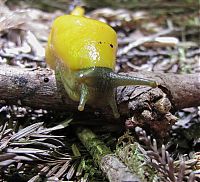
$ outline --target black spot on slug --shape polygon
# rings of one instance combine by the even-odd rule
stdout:
[[[110,47],[113,48],[113,46],[114,45],[110,44]]]
[[[49,82],[49,78],[44,78],[44,82],[46,83]]]
[[[99,43],[100,44],[102,44],[101,40]]]

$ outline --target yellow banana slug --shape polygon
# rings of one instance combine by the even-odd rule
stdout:
[[[108,25],[102,22],[81,16],[85,13],[82,8],[78,7],[69,15],[64,15],[57,18],[53,23],[51,31],[48,39],[48,43],[46,49],[46,60],[48,65],[54,70],[61,80],[67,93],[72,100],[79,101],[78,110],[83,111],[86,103],[93,105],[101,106],[110,105],[116,118],[120,116],[116,105],[114,89],[118,86],[129,85],[146,85],[156,87],[156,82],[139,78],[122,75],[113,72],[116,60],[117,42],[117,36],[115,31]]]

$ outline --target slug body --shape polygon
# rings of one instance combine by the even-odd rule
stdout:
[[[78,7],[73,11],[71,15],[64,15],[59,17],[54,21],[48,40],[48,44],[46,48],[46,60],[48,65],[53,69],[54,69],[57,75],[62,82],[66,91],[71,99],[79,102],[78,110],[83,111],[86,103],[101,106],[110,105],[116,118],[120,117],[119,116],[116,103],[114,90],[117,86],[128,85],[146,85],[156,87],[156,83],[153,81],[122,75],[114,73],[115,61],[117,46],[117,36],[115,31],[111,27],[104,23],[99,21],[84,17],[82,8]]]

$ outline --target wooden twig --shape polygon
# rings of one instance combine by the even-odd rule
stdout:
[[[118,107],[121,117],[132,117],[131,122],[141,127],[145,125],[147,127],[159,132],[160,135],[165,135],[167,131],[176,120],[170,111],[200,105],[200,74],[188,74],[182,75],[145,72],[133,72],[127,74],[137,77],[145,78],[157,81],[159,87],[154,89],[147,87],[136,86],[118,87],[116,95],[116,98],[118,102]],[[77,111],[78,103],[71,100],[67,95],[60,82],[56,82],[54,72],[49,69],[37,69],[33,70],[10,66],[0,66],[0,99],[1,103],[28,106],[35,108],[39,108],[55,110],[70,111]],[[113,120],[113,115],[109,107],[100,108],[97,106],[87,106],[84,113],[94,113],[96,110],[102,113],[99,115]]]
[[[23,69],[18,67],[8,66],[0,66],[0,99],[2,103],[15,104],[20,104],[30,106],[36,108],[40,108],[60,110],[70,109],[77,109],[77,103],[68,98],[67,95],[61,86],[59,87],[59,83],[56,83],[55,76],[53,71],[49,69]],[[186,74],[182,75],[174,74],[157,73],[147,72],[132,72],[128,75],[155,80],[159,84],[159,88],[165,93],[172,103],[175,109],[180,109],[200,105],[200,74]],[[121,101],[128,100],[121,97],[127,93],[123,93],[129,89],[129,95],[131,91],[141,90],[142,87],[127,86],[129,87],[119,87],[117,91],[117,100]],[[158,90],[157,88],[152,90]],[[127,99],[131,99],[130,97]],[[153,89],[146,89],[149,90]]]
[[[153,35],[148,36],[140,38],[124,47],[124,48],[118,51],[118,56],[120,56],[127,53],[128,52],[133,48],[143,44],[147,42],[154,41],[154,39],[162,35],[165,35],[170,33],[170,31],[171,33],[173,29],[171,28],[168,29],[163,31],[155,34]]]
[[[79,138],[86,148],[93,158],[95,162],[101,169],[107,177],[110,182],[132,181],[139,182],[141,181],[137,175],[132,173],[128,168],[128,167],[123,164],[117,157],[116,155],[112,154],[111,150],[89,129],[85,128],[78,128],[77,133],[77,134]]]

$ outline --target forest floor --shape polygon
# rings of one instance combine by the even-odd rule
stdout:
[[[0,65],[8,65],[21,68],[46,68],[45,57],[45,47],[52,22],[56,17],[70,12],[77,2],[84,6],[88,17],[105,22],[114,28],[118,36],[118,46],[116,72],[145,71],[164,73],[175,73],[179,74],[200,73],[200,2],[196,0],[172,1],[168,0],[150,1],[123,1],[118,0],[112,1],[78,1],[64,1],[60,0],[55,2],[50,0],[41,1],[28,1],[0,0]],[[0,166],[2,166],[0,177],[3,181],[42,181],[46,180],[81,181],[108,181],[95,164],[90,155],[78,139],[73,129],[80,121],[70,125],[70,121],[64,119],[72,117],[68,113],[53,111],[54,110],[34,109],[29,107],[16,105],[9,105],[0,102]],[[200,179],[200,107],[192,107],[176,111],[177,122],[171,128],[168,135],[163,140],[157,139],[158,144],[149,141],[143,130],[143,143],[137,141],[141,148],[154,154],[163,157],[160,153],[168,151],[174,165],[173,172],[168,163],[164,164],[153,156],[143,154],[146,162],[153,167],[154,175],[147,172],[146,177],[150,181],[151,176],[162,181],[177,181],[181,179],[185,181],[194,181]],[[119,149],[129,145],[129,150],[125,151],[121,149],[122,153],[130,157],[133,151],[130,145],[135,143],[136,138],[142,136],[134,130],[106,132],[101,128],[98,132],[98,136],[115,154],[120,156]],[[59,124],[64,120],[67,127],[60,129]],[[151,160],[157,160],[156,166]],[[155,151],[151,145],[158,147]],[[151,132],[147,134],[155,138]],[[166,169],[167,164],[171,171]],[[128,163],[129,169],[132,164]]]

